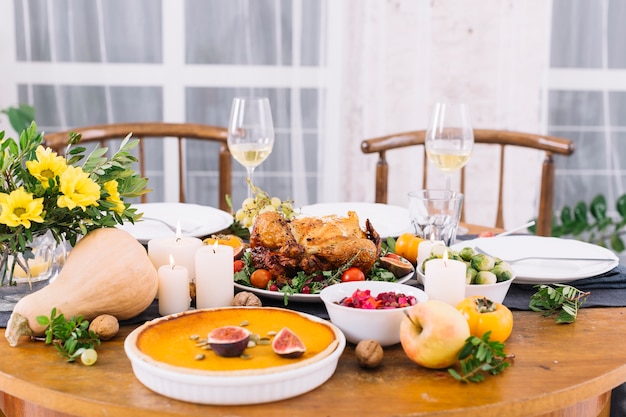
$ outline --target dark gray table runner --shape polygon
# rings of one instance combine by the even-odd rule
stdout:
[[[597,307],[626,307],[626,266],[619,265],[606,273],[595,277],[566,282],[566,284],[591,293],[584,304],[582,308]],[[528,306],[530,298],[537,290],[534,285],[513,283],[504,301],[505,305],[514,310],[529,310]],[[285,306],[282,299],[273,299],[261,297],[264,306],[282,307],[311,314],[328,319],[328,313],[321,301],[308,303],[300,302],[290,302]],[[122,324],[138,324],[159,317],[157,301],[155,301],[140,315],[132,319],[123,322]],[[2,311],[0,315],[0,327],[5,327],[11,312]],[[415,280],[411,280],[406,283],[422,288]]]

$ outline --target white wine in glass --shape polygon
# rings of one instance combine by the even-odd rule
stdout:
[[[450,189],[451,175],[463,167],[470,158],[474,142],[474,136],[467,103],[436,103],[426,135],[425,142],[426,152],[429,160],[445,174],[446,184],[446,189]]]
[[[268,157],[272,150],[274,142],[274,131],[269,99],[265,97],[237,97],[233,99],[228,130],[228,147],[235,160],[245,167],[247,172],[247,178],[250,184],[248,188],[248,197],[252,197],[251,183],[252,185],[254,169]]]

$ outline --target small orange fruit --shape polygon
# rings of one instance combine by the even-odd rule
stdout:
[[[411,233],[404,233],[397,238],[395,246],[395,253],[401,256],[406,259],[414,265],[416,265],[418,254],[418,246],[424,239],[417,236]]]
[[[213,235],[210,237],[203,240],[204,245],[213,245],[217,242],[218,245],[224,245],[233,247],[234,251],[234,259],[240,259],[246,246],[245,242],[239,237],[235,235],[231,234],[225,235]]]

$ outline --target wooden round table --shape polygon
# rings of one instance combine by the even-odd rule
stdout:
[[[124,337],[135,327],[126,325],[115,339],[103,343],[99,350],[99,361],[92,367],[66,363],[52,347],[27,339],[16,348],[10,347],[4,339],[0,340],[0,409],[8,416],[135,416],[268,416],[279,415],[320,417],[325,416],[463,416],[499,417],[534,416],[608,416],[611,389],[626,381],[626,350],[622,347],[626,336],[626,308],[588,308],[581,311],[575,324],[560,325],[536,312],[514,312],[515,324],[512,336],[506,343],[506,352],[515,354],[514,364],[500,375],[487,377],[483,383],[464,384],[456,381],[444,370],[428,370],[412,363],[398,345],[386,349],[382,366],[374,370],[360,369],[355,359],[354,346],[348,345],[333,376],[322,386],[304,395],[278,402],[248,406],[215,406],[192,404],[166,398],[147,389],[135,378],[123,348]]]

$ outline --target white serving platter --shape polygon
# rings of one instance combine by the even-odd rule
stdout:
[[[232,214],[212,207],[186,203],[145,203],[131,205],[143,214],[143,219],[134,223],[126,223],[117,227],[127,231],[143,244],[152,239],[173,236],[177,233],[171,228],[176,228],[180,221],[181,236],[204,237],[228,228],[233,222]]]
[[[514,235],[510,236],[481,238],[459,242],[452,246],[452,250],[460,250],[465,247],[479,247],[489,254],[506,260],[524,257],[560,257],[575,258],[570,260],[544,259],[530,259],[510,263],[516,275],[515,284],[543,284],[568,282],[579,279],[594,277],[609,271],[618,265],[619,261],[617,256],[611,251],[603,247],[574,239],[569,239],[528,235]],[[592,261],[579,259],[582,258],[602,258],[607,260]]]
[[[373,227],[383,238],[390,237],[396,237],[405,232],[409,232],[413,231],[410,220],[408,209],[403,207],[385,204],[358,202],[342,202],[338,203],[323,203],[305,206],[301,207],[300,212],[302,216],[313,217],[318,217],[332,215],[347,216],[348,211],[354,211],[358,215],[361,227],[365,230],[365,225],[366,219],[369,219]]]

